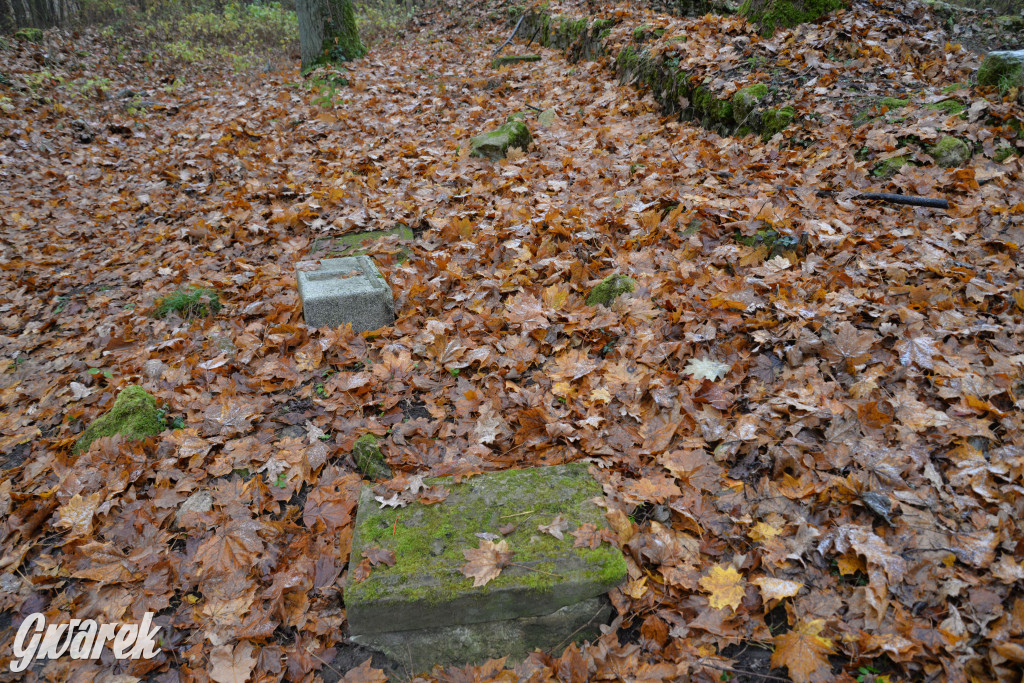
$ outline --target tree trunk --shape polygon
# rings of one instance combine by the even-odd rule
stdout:
[[[299,26],[302,69],[305,71],[319,64],[340,62],[360,58],[367,52],[359,37],[354,12],[351,0],[295,0]]]
[[[9,32],[19,28],[31,27],[36,28],[49,28],[66,24],[78,11],[77,1],[73,0],[0,0],[0,32]]]

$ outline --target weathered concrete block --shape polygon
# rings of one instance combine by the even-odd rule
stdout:
[[[316,271],[297,270],[298,291],[303,304],[305,323],[311,327],[333,327],[351,322],[354,331],[359,332],[378,329],[393,324],[395,318],[392,291],[370,258],[364,255],[322,260]]]
[[[486,659],[490,652],[524,653],[538,647],[548,649],[567,644],[575,630],[604,613],[593,600],[624,580],[627,566],[619,549],[606,542],[596,548],[574,547],[574,532],[587,523],[598,529],[608,528],[602,509],[594,502],[603,492],[583,462],[560,466],[506,471],[475,476],[456,485],[450,478],[429,479],[427,484],[444,486],[450,493],[442,503],[431,505],[413,503],[404,508],[379,507],[369,486],[363,487],[358,507],[350,567],[358,564],[367,548],[378,548],[395,553],[395,565],[378,564],[364,581],[349,580],[344,596],[350,631],[355,641],[384,650],[399,648],[403,662],[413,648],[432,663],[451,664]],[[487,584],[477,587],[459,570],[467,561],[462,551],[479,547],[480,534],[494,534],[490,538],[504,540],[513,554],[512,563]],[[559,514],[566,523],[561,540],[537,527],[550,524]],[[440,646],[445,637],[466,644],[466,648]]]

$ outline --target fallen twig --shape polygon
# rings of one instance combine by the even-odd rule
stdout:
[[[515,26],[513,31],[511,35],[500,45],[492,52],[492,57],[497,56],[503,48],[511,42],[515,36],[526,15],[525,11]]]
[[[849,199],[875,200],[904,205],[944,209],[949,209],[948,200],[941,198],[920,197],[891,193],[883,193],[870,192],[853,195]],[[820,197],[835,197],[841,193],[837,191],[827,190],[817,190],[816,195]],[[785,186],[785,190],[798,190],[803,188]]]

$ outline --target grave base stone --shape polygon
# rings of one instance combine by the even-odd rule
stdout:
[[[305,323],[310,327],[334,327],[350,322],[355,332],[374,330],[391,325],[395,320],[393,296],[390,288],[371,259],[363,254],[350,257],[322,260],[316,270],[297,270],[298,291],[302,301]]]
[[[360,495],[349,567],[357,566],[366,553],[378,557],[381,550],[394,553],[394,564],[378,563],[362,582],[349,578],[343,594],[352,641],[381,651],[415,671],[429,671],[433,665],[467,665],[502,656],[518,661],[537,648],[557,654],[571,642],[596,638],[612,613],[604,594],[625,580],[627,566],[620,550],[607,541],[599,542],[607,525],[603,509],[597,504],[603,491],[584,463],[480,474],[457,483],[448,477],[426,480],[428,486],[443,487],[448,497],[432,505],[416,502],[399,508],[378,505],[371,487],[365,485]],[[497,577],[479,587],[460,571],[467,561],[463,551],[479,548],[482,538],[505,542],[513,556]],[[561,519],[560,538],[538,528]],[[576,547],[577,534],[596,541]]]

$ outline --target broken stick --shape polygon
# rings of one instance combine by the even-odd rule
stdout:
[[[512,33],[506,40],[493,51],[492,56],[493,57],[499,54],[501,50],[513,40],[519,28],[526,16],[525,11],[516,24]]]
[[[868,192],[854,195],[849,199],[875,200],[897,204],[932,208],[949,209],[949,202],[943,198],[920,197],[893,193],[886,193]],[[817,190],[815,194],[819,197],[834,197],[841,192],[829,190]],[[803,188],[785,186],[785,190],[798,190]]]

